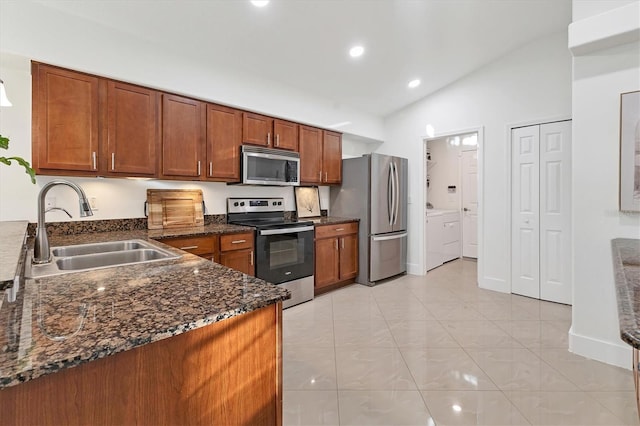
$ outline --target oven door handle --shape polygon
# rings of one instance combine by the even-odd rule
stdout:
[[[308,231],[313,231],[315,226],[305,226],[303,227],[295,227],[285,228],[266,230],[260,230],[258,235],[268,235],[287,234],[298,233]]]

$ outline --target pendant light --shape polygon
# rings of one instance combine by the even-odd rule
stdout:
[[[0,106],[7,107],[8,107],[12,106],[12,104],[7,97],[3,81],[0,78]]]

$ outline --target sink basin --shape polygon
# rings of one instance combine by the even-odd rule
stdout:
[[[154,247],[152,245],[142,240],[126,240],[124,241],[118,241],[98,243],[58,247],[52,248],[52,255],[56,257],[62,257],[84,255],[98,253],[113,252],[117,252]]]
[[[25,274],[26,278],[36,278],[54,275],[93,270],[129,264],[135,264],[173,259],[180,256],[159,247],[150,242],[142,240],[126,240],[120,241],[88,244],[58,247],[51,248],[52,262],[47,264],[40,265],[32,264],[31,260],[33,252],[30,251]]]

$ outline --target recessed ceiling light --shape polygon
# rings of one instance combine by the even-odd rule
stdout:
[[[408,83],[408,87],[410,88],[414,88],[420,85],[421,82],[420,79],[414,79]]]
[[[364,51],[364,47],[362,46],[355,46],[350,49],[349,53],[351,57],[359,57],[363,55]]]
[[[251,3],[255,6],[261,8],[266,6],[269,2],[269,0],[251,0]]]

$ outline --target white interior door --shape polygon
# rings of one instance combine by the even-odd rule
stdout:
[[[477,150],[462,151],[462,195],[463,217],[462,223],[463,227],[462,237],[463,243],[463,257],[477,258],[478,232],[477,224],[478,206],[478,172],[477,159],[478,155]]]
[[[571,121],[544,124],[540,126],[540,279],[540,298],[546,300],[568,304],[572,303],[571,278],[571,251],[570,247],[571,217],[571,174],[571,155],[570,151],[571,141]]]
[[[512,293],[523,295],[540,299],[539,250],[539,133],[539,126],[535,125],[512,130],[512,254]]]

